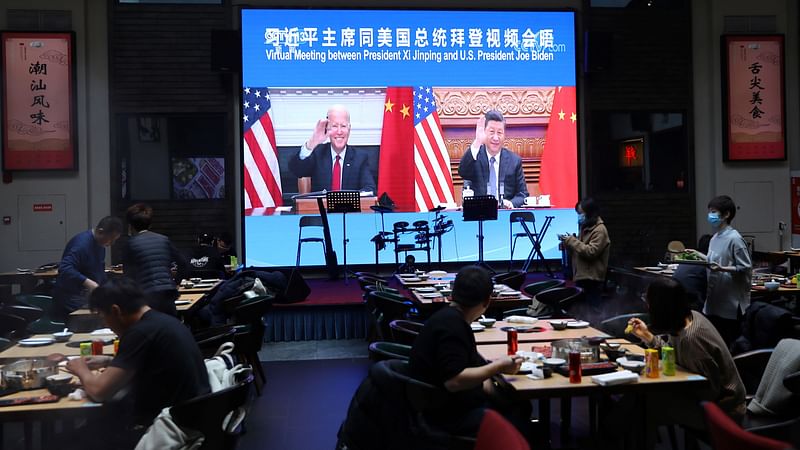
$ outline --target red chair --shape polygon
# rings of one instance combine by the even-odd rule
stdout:
[[[501,415],[492,409],[487,409],[484,414],[478,434],[476,444],[474,450],[493,450],[497,449],[510,450],[530,450],[528,443],[523,435],[507,420]]]
[[[757,435],[742,429],[714,403],[710,402],[703,402],[708,429],[714,449],[719,450],[779,450],[791,448],[791,444],[784,442]]]

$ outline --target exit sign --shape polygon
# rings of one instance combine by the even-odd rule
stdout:
[[[33,204],[33,211],[36,212],[51,212],[53,211],[53,207],[52,203],[40,203],[36,204]]]

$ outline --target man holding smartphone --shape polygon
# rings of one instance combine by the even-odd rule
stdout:
[[[319,120],[311,136],[301,147],[298,152],[289,162],[289,168],[298,177],[311,177],[311,191],[318,191],[359,190],[365,192],[375,192],[376,186],[374,178],[369,167],[367,153],[347,145],[351,128],[349,113],[343,105],[334,105],[328,111],[326,119]]]

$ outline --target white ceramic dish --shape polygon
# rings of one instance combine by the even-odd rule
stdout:
[[[23,347],[32,347],[49,345],[54,343],[56,339],[50,338],[29,338],[27,339],[23,339],[18,342],[19,345]]]
[[[420,297],[429,299],[442,297],[442,295],[440,293],[436,292],[433,293],[423,293],[419,295],[422,296]]]
[[[557,367],[566,364],[566,360],[565,360],[561,358],[548,358],[543,360],[544,365],[551,367]]]
[[[473,332],[477,332],[484,331],[486,327],[478,323],[474,323],[474,322],[470,324],[470,326]]]
[[[441,271],[435,270],[434,271],[430,271],[427,275],[432,278],[441,278],[447,275],[447,272],[445,271]]]
[[[437,292],[436,288],[432,287],[419,287],[421,288],[416,288],[415,290],[420,293],[430,293]]]
[[[176,306],[181,305],[186,305],[191,304],[191,301],[187,300],[175,300],[175,302],[174,302]]]
[[[63,332],[57,332],[52,334],[53,337],[56,342],[66,342],[70,340],[74,333],[68,331],[66,332],[61,331]]]
[[[405,277],[402,279],[406,282],[418,282],[422,281],[421,279],[415,276],[416,277]]]
[[[589,326],[590,324],[589,322],[581,321],[571,321],[567,323],[567,327],[570,328],[585,328]]]
[[[638,373],[642,371],[646,364],[642,361],[630,360],[625,357],[619,357],[616,361],[619,365],[625,369],[633,371]]]

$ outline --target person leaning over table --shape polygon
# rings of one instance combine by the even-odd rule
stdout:
[[[175,318],[157,311],[147,306],[144,294],[132,280],[124,277],[110,280],[93,291],[90,300],[90,308],[98,312],[105,322],[120,338],[119,349],[117,356],[96,356],[73,359],[67,362],[66,369],[78,376],[87,395],[96,402],[108,402],[120,392],[126,392],[126,397],[133,405],[130,416],[115,415],[107,418],[100,426],[109,441],[101,443],[100,448],[114,448],[113,444],[123,448],[132,448],[149,425],[162,409],[210,392],[208,376],[203,357],[193,337],[187,328]],[[106,368],[101,372],[96,372],[101,368]]]
[[[667,394],[656,394],[657,398],[648,398],[647,405],[653,409],[651,413],[662,424],[678,423],[699,430],[705,429],[704,412],[699,402],[704,400],[713,401],[734,420],[741,421],[745,413],[745,388],[726,345],[714,326],[700,312],[690,310],[687,292],[679,282],[667,278],[657,278],[649,285],[646,294],[650,318],[650,325],[637,318],[630,319],[629,324],[634,335],[638,337],[650,348],[660,348],[667,345],[675,349],[676,364],[687,370],[704,376],[708,381],[708,388],[699,392],[671,392]],[[658,334],[667,334],[666,339]]]
[[[53,290],[53,296],[56,307],[54,315],[66,317],[72,312],[84,306],[91,292],[106,280],[105,265],[106,247],[110,247],[120,236],[123,230],[123,223],[118,217],[106,216],[92,229],[81,232],[70,239],[65,248],[58,269],[58,273]]]
[[[177,272],[179,280],[185,277],[187,272],[187,262],[185,257],[172,243],[166,236],[150,231],[153,212],[152,207],[143,203],[137,203],[128,208],[126,216],[130,236],[126,243],[123,256],[123,267],[125,275],[131,278],[137,283],[147,296],[149,307],[176,317],[176,309],[174,301],[178,298],[178,290],[171,273],[172,262],[176,263],[178,268]]]
[[[742,316],[750,304],[750,294],[752,278],[752,259],[746,243],[740,234],[730,225],[736,214],[736,206],[731,197],[724,195],[713,198],[709,203],[707,219],[714,232],[709,245],[708,253],[704,254],[696,250],[687,250],[698,257],[709,262],[706,297],[703,312],[709,320],[716,327],[728,347],[740,334],[740,324]]]
[[[491,378],[500,373],[513,374],[518,371],[522,362],[521,358],[509,356],[490,362],[483,359],[478,352],[470,324],[482,315],[488,307],[493,287],[491,277],[482,267],[468,266],[461,269],[455,277],[451,305],[440,309],[428,319],[415,341],[410,354],[409,369],[412,377],[442,388],[449,393],[447,405],[428,415],[427,420],[456,435],[476,435],[484,412],[487,407],[499,410],[522,429],[530,416],[530,403],[520,401],[500,406],[501,395]]]
[[[573,279],[576,285],[582,288],[588,303],[595,314],[601,313],[602,291],[605,282],[610,250],[610,240],[607,228],[599,214],[599,205],[591,198],[584,198],[576,204],[575,209],[578,214],[579,236],[566,234],[558,236],[571,255],[573,268]]]

